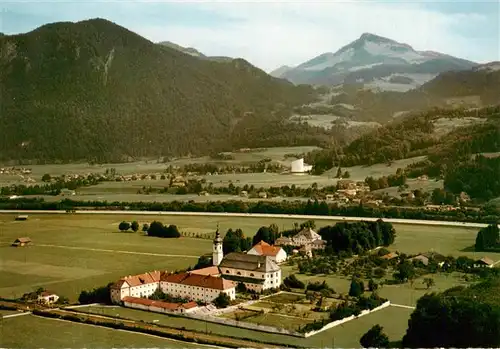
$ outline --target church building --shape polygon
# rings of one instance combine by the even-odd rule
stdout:
[[[213,265],[218,266],[219,272],[222,278],[233,281],[237,283],[242,282],[248,289],[260,292],[267,289],[278,288],[281,284],[281,269],[276,262],[275,258],[271,256],[249,254],[234,252],[224,256],[222,246],[222,238],[217,230],[213,245]]]

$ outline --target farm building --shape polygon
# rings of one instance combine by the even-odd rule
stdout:
[[[54,303],[58,301],[59,297],[58,295],[52,292],[47,291],[43,291],[38,297],[38,301],[43,303],[50,304]]]
[[[28,245],[32,243],[32,240],[28,237],[19,237],[21,238],[17,238],[12,244],[12,246],[17,247],[23,247]]]
[[[475,262],[474,264],[474,268],[485,268],[483,267],[491,268],[494,266],[495,262],[489,258],[487,257],[483,257]]]
[[[294,173],[306,173],[311,171],[312,169],[312,165],[305,164],[303,158],[296,160],[291,163],[291,172]]]
[[[247,253],[248,254],[263,256],[268,256],[274,260],[278,264],[286,261],[287,257],[287,253],[279,246],[273,246],[263,241],[261,241],[251,248]]]
[[[26,221],[28,219],[28,215],[20,215],[16,217],[15,220],[18,221]]]

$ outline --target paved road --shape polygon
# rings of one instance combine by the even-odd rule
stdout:
[[[249,213],[232,213],[210,212],[178,212],[156,211],[124,211],[120,210],[116,211],[95,210],[83,210],[81,211],[76,211],[75,214],[91,214],[114,215],[154,215],[177,216],[194,216],[233,217],[275,218],[287,218],[301,220],[306,220],[310,219],[317,220],[358,221],[375,221],[380,218],[368,217],[325,216],[313,215],[279,214]],[[449,221],[421,220],[405,219],[399,219],[383,218],[387,222],[401,224],[424,225],[444,226],[482,228],[487,226],[487,224],[479,223],[472,223]],[[37,214],[69,214],[64,210],[0,210],[0,213]]]

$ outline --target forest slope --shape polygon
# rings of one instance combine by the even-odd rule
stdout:
[[[121,161],[128,157],[197,154],[231,148],[232,133],[245,118],[250,117],[263,129],[269,117],[285,127],[279,120],[293,106],[313,100],[314,91],[308,86],[294,86],[290,83],[270,76],[241,59],[224,62],[201,60],[168,47],[155,44],[128,30],[106,20],[95,19],[76,23],[65,22],[45,25],[29,33],[0,37],[0,91],[2,98],[0,105],[0,159],[39,159],[43,161],[70,160]]]

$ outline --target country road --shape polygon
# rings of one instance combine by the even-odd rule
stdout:
[[[375,221],[380,218],[368,217],[357,217],[335,216],[313,215],[279,214],[251,213],[236,213],[214,212],[180,212],[158,211],[139,211],[119,210],[115,211],[109,210],[83,210],[81,211],[76,211],[72,214],[90,214],[113,215],[154,215],[177,216],[194,216],[233,217],[239,217],[243,218],[247,217],[258,218],[285,218],[302,220],[306,220],[310,219],[317,220],[356,221]],[[475,228],[482,228],[487,226],[487,224],[481,223],[476,223],[449,221],[425,220],[399,219],[384,218],[384,221],[397,224],[425,225],[434,226],[466,227]],[[0,214],[4,213],[27,214],[69,214],[64,210],[0,210]]]

